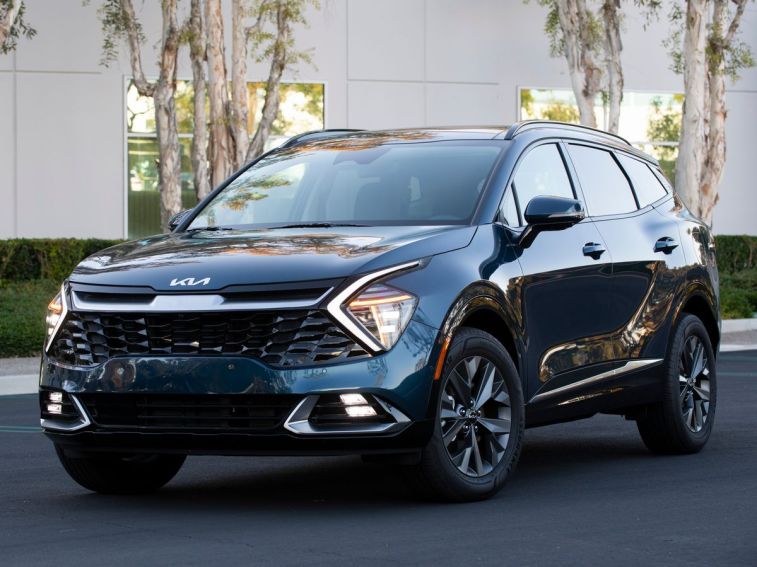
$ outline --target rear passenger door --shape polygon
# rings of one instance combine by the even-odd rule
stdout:
[[[606,334],[610,329],[607,318],[610,308],[610,286],[611,258],[601,235],[590,219],[586,219],[568,228],[556,231],[540,231],[529,246],[521,244],[518,239],[524,227],[523,214],[530,200],[539,195],[579,198],[567,172],[563,147],[558,142],[549,142],[528,148],[519,160],[501,206],[500,219],[510,227],[511,238],[523,272],[523,278],[515,291],[525,331],[527,391],[528,398],[559,383],[556,387],[565,385],[581,376],[571,376],[571,371],[592,363],[595,355],[577,346],[579,340]]]
[[[612,252],[613,258],[612,281],[612,325],[615,329],[608,342],[612,345],[611,354],[617,360],[644,358],[661,358],[665,354],[667,333],[658,331],[660,326],[668,323],[672,319],[666,316],[672,307],[675,281],[674,270],[684,264],[682,249],[679,245],[678,226],[674,220],[656,210],[653,205],[667,198],[667,191],[644,161],[626,152],[590,145],[570,143],[569,153],[585,198],[588,213]]]

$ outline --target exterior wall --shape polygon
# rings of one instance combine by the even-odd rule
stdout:
[[[569,88],[563,60],[550,58],[543,28],[544,8],[515,0],[324,0],[322,10],[311,15],[309,28],[297,32],[298,47],[313,47],[316,67],[302,67],[285,79],[326,82],[326,127],[379,128],[432,125],[507,124],[517,119],[517,93],[520,86]],[[96,12],[98,1],[82,6],[81,0],[38,0],[28,3],[28,18],[39,31],[33,41],[22,41],[15,55],[0,56],[0,171],[0,238],[58,236],[123,238],[125,231],[125,80],[131,73],[125,56],[106,69],[99,65],[101,34]],[[753,132],[757,130],[757,70],[752,69],[729,91],[728,160],[715,219],[715,232],[757,234],[757,199],[750,162]],[[644,30],[639,16],[628,14],[624,36],[624,66],[627,90],[662,92],[682,90],[682,78],[669,71],[669,60],[660,44],[666,33],[666,21]],[[137,3],[147,37],[142,58],[148,74],[156,75],[154,47],[159,39],[159,2]],[[748,41],[757,36],[757,6],[749,3],[742,36]],[[266,75],[265,65],[251,64],[248,79],[261,81]],[[186,48],[181,54],[180,78],[192,78]]]

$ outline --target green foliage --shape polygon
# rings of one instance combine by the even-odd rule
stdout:
[[[320,6],[320,0],[256,0],[250,11],[256,18],[256,25],[251,28],[248,36],[251,42],[252,53],[258,62],[270,61],[276,53],[283,49],[286,54],[286,67],[302,62],[312,66],[312,50],[299,51],[295,50],[295,40],[291,28],[295,25],[308,25],[304,15],[309,4],[319,10]],[[271,25],[275,30],[279,25],[288,28],[289,32],[283,40],[274,32],[268,31]],[[278,21],[280,7],[282,22]]]
[[[720,235],[716,237],[716,243],[718,266],[720,272],[730,274],[736,273],[757,268],[757,237],[746,235]]]
[[[0,282],[7,281],[23,281],[43,279],[51,279],[59,282],[66,278],[77,264],[82,260],[100,250],[118,243],[118,240],[82,239],[12,239],[10,240],[0,240]]]
[[[122,40],[127,37],[127,32],[129,24],[129,19],[120,0],[104,0],[98,10],[103,35],[102,52],[100,64],[106,68],[117,58],[119,45]],[[141,25],[137,20],[133,24],[137,32],[140,41],[144,41],[144,36]],[[84,2],[88,4],[88,0]]]
[[[36,34],[36,30],[25,21],[25,3],[21,2],[18,12],[14,21],[4,42],[0,46],[0,54],[6,54],[15,50],[17,46],[18,38],[32,39]],[[0,0],[0,19],[2,19],[12,7],[12,0]]]
[[[723,318],[750,318],[757,310],[757,237],[745,235],[718,235],[716,239],[718,266],[720,274],[721,311]]]
[[[60,281],[52,280],[37,280],[35,281],[0,283],[0,351],[0,357],[30,356],[38,354],[42,348],[45,335],[45,324],[46,306],[53,297],[60,285]]]

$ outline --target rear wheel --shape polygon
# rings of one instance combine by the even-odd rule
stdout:
[[[701,320],[687,313],[678,323],[665,364],[665,381],[662,401],[648,408],[644,416],[637,420],[638,429],[646,446],[655,453],[668,454],[694,453],[702,449],[710,436],[714,421],[717,398],[717,388],[715,358],[709,335]]]
[[[441,378],[440,396],[437,401],[435,427],[432,438],[422,452],[419,464],[412,470],[418,487],[432,497],[450,501],[469,501],[487,498],[499,490],[515,467],[521,450],[524,426],[524,414],[522,388],[518,373],[507,351],[492,335],[476,329],[464,328],[453,338]]]
[[[152,492],[160,488],[172,479],[180,469],[186,457],[182,455],[124,455],[92,453],[80,456],[68,456],[62,448],[56,446],[56,452],[61,463],[66,471],[78,484],[92,491],[105,494],[132,494]]]

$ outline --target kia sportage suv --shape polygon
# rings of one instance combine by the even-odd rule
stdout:
[[[718,279],[711,231],[676,197],[656,161],[617,136],[579,126],[535,121],[502,128],[415,129],[384,131],[321,131],[298,136],[243,168],[194,208],[175,217],[171,232],[114,246],[80,262],[49,306],[40,384],[41,423],[67,472],[85,488],[104,493],[131,493],[158,489],[175,475],[188,455],[360,454],[365,460],[395,462],[427,493],[446,500],[476,500],[496,493],[513,471],[522,447],[524,428],[609,413],[635,420],[644,443],[655,453],[691,453],[703,448],[713,428],[717,395],[715,358],[719,341]]]

